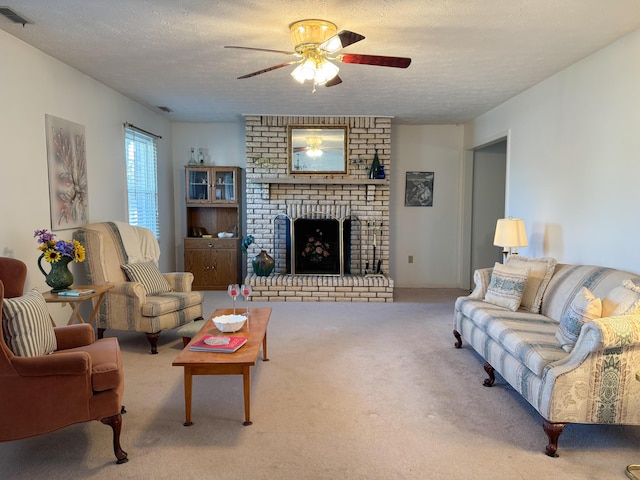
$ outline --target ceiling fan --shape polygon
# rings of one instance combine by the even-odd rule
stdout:
[[[294,51],[289,51],[237,46],[225,46],[225,48],[231,48],[279,53],[294,56],[292,60],[238,77],[238,79],[245,79],[291,65],[298,64],[291,74],[298,82],[303,83],[307,80],[313,81],[314,89],[318,85],[333,86],[343,82],[338,75],[339,68],[332,61],[354,64],[361,64],[401,68],[407,68],[411,62],[411,58],[390,56],[355,54],[337,54],[339,50],[360,41],[366,38],[357,33],[346,30],[338,32],[336,25],[329,21],[316,19],[308,19],[294,22],[290,25],[291,39],[294,46]]]

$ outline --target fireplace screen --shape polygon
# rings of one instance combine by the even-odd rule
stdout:
[[[357,265],[361,260],[358,246],[362,239],[358,219],[337,208],[330,212],[311,209],[306,207],[295,206],[286,214],[280,214],[274,217],[274,250],[276,262],[276,270],[280,273],[299,275],[316,275],[341,276],[353,274],[355,262],[355,273],[360,273]]]

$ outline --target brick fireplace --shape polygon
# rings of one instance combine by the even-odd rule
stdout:
[[[248,276],[244,282],[252,284],[254,301],[318,301],[393,302],[393,280],[389,278],[389,187],[391,140],[391,117],[315,117],[250,115],[245,117],[247,166],[246,171],[247,233],[254,235],[256,245],[265,250],[277,260],[274,271],[268,278],[254,275],[250,260],[258,251],[253,250],[246,256]],[[348,174],[322,175],[289,175],[287,127],[291,125],[344,125],[348,127]],[[319,219],[336,222],[337,230],[344,240],[349,242],[348,255],[343,249],[336,262],[343,261],[342,268],[337,264],[338,271],[325,272],[326,264],[321,267],[307,264],[311,274],[300,274],[293,266],[298,262],[304,262],[299,249],[291,241],[292,224],[312,219]],[[386,180],[369,180],[369,169],[376,149],[387,176]],[[325,241],[327,250],[319,252],[324,256],[338,255],[340,239],[334,238],[331,243]],[[326,235],[330,233],[324,231],[321,227],[319,234]]]

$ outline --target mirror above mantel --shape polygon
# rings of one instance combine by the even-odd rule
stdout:
[[[288,166],[289,174],[295,175],[302,174],[312,175],[316,174],[347,174],[348,156],[348,126],[318,125],[288,125]]]

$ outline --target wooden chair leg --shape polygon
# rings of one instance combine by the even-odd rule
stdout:
[[[117,464],[127,463],[128,459],[128,454],[121,448],[120,441],[120,437],[122,422],[122,418],[121,414],[117,414],[112,416],[101,419],[101,423],[108,425],[112,428],[113,432],[113,446],[115,455],[117,459]]]
[[[156,354],[158,353],[157,348],[158,339],[160,334],[160,332],[155,332],[157,333],[146,333],[147,338],[151,347],[151,354]]]

